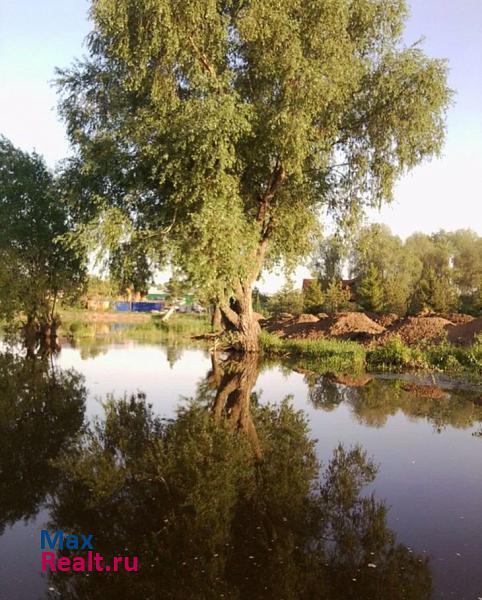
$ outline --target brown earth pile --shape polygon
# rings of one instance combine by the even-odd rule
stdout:
[[[284,338],[307,338],[316,339],[326,336],[326,332],[330,319],[319,321],[315,316],[315,321],[310,320],[305,322],[297,317],[293,317],[288,319],[280,319],[272,318],[267,320],[262,323],[262,327],[269,332]]]
[[[315,323],[319,321],[319,319],[317,316],[310,314],[301,314],[296,318],[296,322],[301,324],[302,323]]]
[[[279,314],[279,319],[285,320],[288,319],[292,319],[293,317],[293,315],[291,313],[283,312]]]
[[[473,343],[477,335],[482,335],[482,318],[473,318],[466,315],[460,315],[461,321],[457,323],[439,315],[423,315],[399,318],[394,314],[377,316],[376,320],[369,317],[373,315],[360,312],[342,312],[319,318],[313,315],[304,314],[297,317],[284,315],[284,318],[273,318],[265,320],[262,325],[264,329],[281,337],[303,339],[335,338],[347,340],[356,340],[363,343],[380,345],[385,343],[395,335],[400,337],[406,345],[419,345],[437,343],[447,340],[451,343],[461,345],[469,345]]]
[[[348,312],[346,313],[338,313],[320,320],[312,315],[303,315],[289,319],[269,319],[263,323],[263,327],[268,331],[287,338],[305,338],[316,339],[324,337],[336,337],[344,339],[355,339],[361,336],[369,336],[381,334],[385,329],[373,321],[363,313]]]
[[[393,313],[384,314],[368,313],[368,316],[374,321],[385,328],[388,328],[396,322],[400,318],[397,314]]]
[[[447,333],[449,342],[461,345],[470,345],[475,341],[475,337],[482,334],[482,316],[465,323],[457,324],[452,327],[448,328]]]
[[[351,312],[335,314],[333,322],[329,328],[328,332],[330,336],[336,337],[362,333],[365,334],[371,334],[373,335],[382,333],[386,329],[371,319],[365,313]]]
[[[446,319],[455,324],[462,324],[469,323],[475,320],[475,317],[467,314],[459,313],[430,313],[423,316],[437,317],[441,317]]]
[[[446,337],[448,328],[453,327],[453,323],[448,320],[441,317],[420,316],[408,317],[393,324],[384,335],[380,337],[377,341],[382,343],[386,341],[394,335],[399,336],[403,342],[409,345],[414,345],[429,342],[436,342],[441,341]]]

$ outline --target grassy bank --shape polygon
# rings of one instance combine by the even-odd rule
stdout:
[[[264,330],[261,335],[261,345],[263,353],[270,356],[304,357],[316,360],[323,369],[338,371],[346,370],[353,371],[367,370],[372,371],[419,369],[434,370],[457,373],[470,373],[478,376],[482,375],[482,340],[478,339],[472,346],[466,348],[450,345],[446,343],[425,348],[411,347],[406,346],[398,337],[394,337],[384,345],[369,350],[357,342],[348,342],[326,339],[291,339],[281,338]]]
[[[62,316],[61,334],[76,340],[91,338],[135,339],[152,341],[165,339],[171,336],[184,337],[210,332],[210,323],[205,315],[175,314],[167,321],[162,321],[159,315],[142,315],[148,318],[134,320],[130,322],[124,318],[118,322],[113,320],[110,314],[108,319],[102,321],[102,313],[96,313],[94,320],[90,311],[77,311],[73,313],[67,313]]]

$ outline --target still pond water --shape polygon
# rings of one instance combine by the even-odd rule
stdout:
[[[0,600],[120,598],[158,599],[350,599],[482,599],[482,410],[479,389],[461,390],[448,381],[446,398],[429,400],[404,391],[400,379],[377,378],[364,387],[347,387],[317,373],[313,366],[232,362],[221,356],[215,362],[205,349],[130,342],[63,348],[57,357],[31,360],[6,352],[0,356]],[[93,534],[93,547],[105,556],[126,555],[139,557],[138,573],[41,573],[40,529],[76,534]],[[87,425],[97,420],[97,428],[86,433]],[[118,399],[106,409],[106,398]]]

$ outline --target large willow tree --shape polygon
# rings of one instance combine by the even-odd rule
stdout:
[[[88,204],[85,214],[103,210],[103,227],[114,214],[130,224],[128,236],[132,243],[155,249],[183,270],[193,284],[221,302],[224,316],[239,333],[244,351],[257,350],[258,325],[252,310],[252,287],[262,268],[280,264],[290,266],[307,253],[319,225],[320,210],[342,219],[355,219],[363,209],[391,199],[394,183],[401,174],[440,151],[444,135],[444,116],[450,99],[444,61],[428,58],[418,46],[404,48],[401,39],[407,8],[405,0],[143,0],[93,0],[91,10],[93,30],[88,39],[89,58],[60,73],[61,105],[84,181],[89,180],[92,194],[81,194]]]

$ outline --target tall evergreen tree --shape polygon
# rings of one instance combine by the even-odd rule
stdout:
[[[358,301],[363,308],[370,311],[379,312],[383,311],[384,307],[384,296],[383,283],[376,265],[371,264],[357,287]]]

